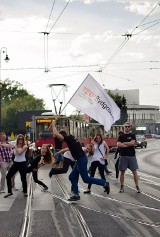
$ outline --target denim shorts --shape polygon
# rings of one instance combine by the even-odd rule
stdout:
[[[137,170],[139,168],[138,165],[137,160],[135,156],[120,156],[119,163],[119,168],[120,172],[122,170],[127,170],[128,167],[130,170]]]

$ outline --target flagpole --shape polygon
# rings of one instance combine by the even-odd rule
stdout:
[[[64,107],[61,111],[61,113],[59,115],[61,114],[68,104],[75,94],[80,87],[90,74],[89,73],[79,86],[75,92],[72,96]]]

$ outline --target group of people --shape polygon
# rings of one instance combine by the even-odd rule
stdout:
[[[44,144],[42,146],[40,154],[28,163],[26,160],[26,152],[29,151],[29,144],[26,144],[24,135],[20,134],[17,137],[16,143],[14,147],[7,142],[5,133],[0,133],[0,141],[1,139],[0,148],[1,172],[1,191],[4,190],[5,182],[5,175],[6,177],[8,190],[8,194],[3,197],[6,198],[13,195],[12,190],[15,186],[14,180],[17,172],[19,172],[21,177],[22,185],[24,196],[28,196],[27,191],[27,173],[32,172],[33,180],[41,186],[42,186],[44,190],[48,190],[48,187],[42,181],[38,180],[38,169],[45,164],[49,164],[54,165],[57,157],[63,154],[63,166],[59,168],[53,166],[48,174],[51,179],[52,175],[66,173],[71,165],[72,170],[69,176],[69,179],[71,183],[72,196],[67,200],[72,201],[76,201],[80,199],[78,185],[79,175],[80,175],[84,183],[88,184],[88,187],[84,194],[90,194],[92,183],[103,187],[105,193],[110,194],[110,185],[104,174],[105,168],[105,164],[108,159],[109,147],[100,134],[96,135],[91,144],[82,147],[79,141],[73,135],[68,135],[64,130],[58,131],[56,128],[55,122],[52,122],[49,128],[53,133],[54,137],[61,142],[66,142],[67,148],[59,150],[53,155],[48,145]],[[126,122],[124,125],[123,130],[119,135],[117,143],[117,154],[119,153],[118,160],[116,166],[116,178],[120,172],[120,193],[124,193],[124,177],[126,169],[128,168],[132,171],[137,192],[137,193],[141,193],[138,184],[138,177],[137,173],[138,165],[135,153],[134,145],[136,140],[135,135],[130,132],[130,124]],[[89,177],[87,164],[88,162],[87,156],[92,154],[90,170],[90,175]],[[98,168],[101,178],[94,178],[97,167]],[[12,160],[13,156],[15,160]]]
[[[15,145],[11,145],[6,139],[6,135],[3,131],[0,134],[0,154],[1,176],[1,186],[0,193],[5,192],[5,180],[7,180],[7,182],[8,194],[3,197],[6,198],[13,195],[12,190],[14,189],[15,191],[15,176],[18,171],[20,174],[21,179],[22,183],[22,189],[25,197],[27,197],[28,196],[27,191],[27,173],[28,173],[32,172],[33,178],[35,182],[40,184],[46,191],[48,188],[42,181],[38,180],[38,170],[42,165],[47,164],[52,164],[53,160],[53,155],[48,145],[43,145],[41,150],[41,154],[37,155],[32,161],[33,150],[29,148],[31,147],[29,145],[28,137],[21,134],[18,135],[16,141]]]
[[[58,132],[56,128],[54,121],[49,128],[52,130],[55,137],[61,141],[65,141],[68,147],[67,151],[70,151],[68,158],[65,153],[64,154],[65,160],[63,168],[57,169],[52,168],[49,174],[50,178],[54,174],[58,174],[63,173],[68,171],[69,164],[72,164],[72,171],[69,176],[69,180],[71,181],[73,194],[68,200],[78,200],[80,199],[78,187],[78,178],[80,174],[83,181],[88,184],[88,189],[83,193],[87,194],[91,194],[91,185],[96,184],[104,187],[104,191],[108,194],[110,193],[110,186],[104,175],[105,163],[107,159],[109,152],[109,148],[106,143],[102,138],[100,134],[96,135],[96,136],[91,144],[90,151],[92,153],[91,166],[91,174],[89,178],[87,168],[87,152],[82,148],[80,143],[75,137],[71,135],[67,135],[65,131]],[[120,171],[120,193],[124,193],[124,178],[125,172],[128,168],[132,171],[137,192],[137,193],[141,193],[138,183],[138,177],[137,172],[138,166],[137,159],[135,153],[135,149],[134,144],[135,146],[136,139],[135,135],[131,133],[130,128],[131,128],[130,123],[126,122],[123,127],[123,131],[120,132],[117,143],[117,151],[116,156],[119,152],[119,155],[116,164],[116,175],[117,179]],[[102,179],[98,179],[94,178],[95,173],[97,168],[98,168],[101,178]],[[64,152],[67,150],[63,150],[59,152]]]

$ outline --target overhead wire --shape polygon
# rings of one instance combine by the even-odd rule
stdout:
[[[54,0],[52,6],[50,14],[48,20],[45,31],[47,32],[48,24],[49,26],[49,21],[50,21],[53,10],[53,9],[55,5],[55,0]]]
[[[159,5],[160,7],[160,2],[159,2],[142,20],[131,32],[132,33],[128,33],[124,34],[125,38],[125,39],[118,48],[109,59],[100,70],[102,72],[110,63],[113,59],[118,53],[125,45],[132,36],[134,31],[142,25],[142,24],[149,16]]]
[[[64,11],[70,2],[72,0],[68,0],[68,1],[63,9],[60,14],[51,28],[49,32],[49,35],[50,33],[58,21]]]

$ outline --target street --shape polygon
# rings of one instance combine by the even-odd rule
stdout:
[[[106,176],[111,185],[111,193],[107,195],[102,187],[94,185],[92,185],[92,194],[86,194],[82,192],[88,187],[80,178],[79,183],[80,197],[82,198],[76,203],[70,203],[66,201],[69,196],[70,190],[70,183],[68,179],[69,173],[55,176],[49,179],[48,174],[50,169],[49,165],[44,167],[39,171],[39,178],[43,180],[43,182],[47,184],[49,188],[49,192],[43,192],[39,186],[33,183],[33,193],[31,209],[28,213],[29,225],[29,234],[23,236],[38,237],[65,236],[69,237],[76,236],[76,237],[83,236],[106,237],[106,236],[113,237],[141,236],[154,237],[160,236],[160,208],[159,210],[160,202],[160,176],[159,172],[160,164],[159,156],[160,148],[160,140],[152,139],[147,141],[149,142],[147,148],[137,148],[136,152],[139,165],[140,168],[138,172],[139,176],[139,185],[142,191],[140,194],[136,193],[131,172],[127,170],[125,178],[125,193],[119,193],[120,184],[114,180],[115,175],[114,166],[114,153],[110,153],[110,160],[109,167],[112,171],[112,174]],[[16,201],[17,197],[20,197],[20,193],[15,196],[15,192],[12,198],[5,200],[11,208],[15,205],[18,205]],[[0,194],[0,199],[4,204],[3,194]],[[7,235],[7,229],[4,236],[19,236],[12,234]],[[5,212],[1,205],[0,213]],[[3,218],[0,218],[1,223],[3,224]],[[99,177],[98,171],[95,177]],[[8,212],[9,208],[5,211]]]

